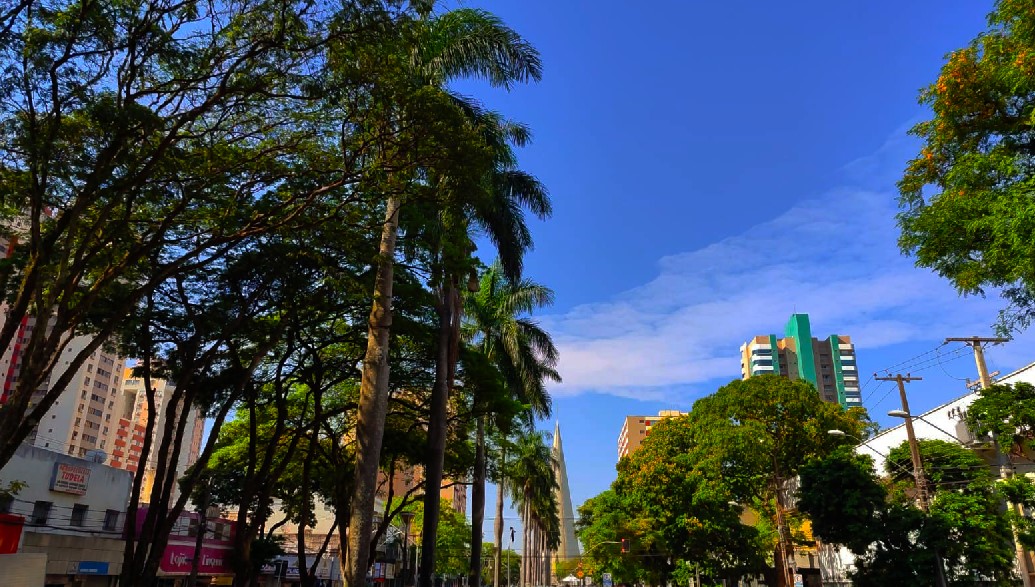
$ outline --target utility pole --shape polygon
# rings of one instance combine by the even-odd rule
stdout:
[[[874,374],[874,381],[895,381],[898,385],[902,410],[906,413],[905,424],[913,467],[914,478],[918,494],[918,502],[922,510],[927,511],[928,507],[925,476],[920,456],[918,444],[913,427],[912,418],[905,389],[905,383],[922,380],[922,377],[914,377],[909,374],[905,375],[898,374],[894,376],[880,377]]]
[[[919,451],[919,447],[912,423],[913,417],[910,411],[904,383],[922,380],[922,377],[914,377],[909,374],[898,374],[894,376],[880,377],[874,374],[874,380],[881,381],[895,381],[899,388],[902,410],[905,414],[905,424],[913,465],[913,473],[918,495],[918,502],[922,511],[929,512],[929,504],[927,496],[925,476]],[[936,583],[937,587],[947,587],[947,582],[944,572],[944,567],[941,554],[935,549]]]
[[[991,377],[988,371],[983,350],[983,344],[1001,344],[1009,341],[1009,339],[1000,337],[973,337],[946,338],[944,342],[962,342],[972,347],[975,357],[975,361],[979,377],[980,389],[986,389],[992,385]],[[1025,549],[1018,539],[1016,531],[1014,529],[1014,542],[1016,553],[1016,566],[1024,587],[1032,587],[1032,583]],[[1013,471],[1006,457],[999,448],[997,439],[993,438],[1000,479],[1010,479],[1013,475]],[[1011,512],[1017,512],[1018,506],[1008,501],[1007,506]]]
[[[944,342],[962,342],[972,347],[979,376],[982,389],[991,386],[991,379],[986,364],[983,351],[983,344],[998,344],[1008,342],[1010,339],[999,337],[954,337],[946,338]]]

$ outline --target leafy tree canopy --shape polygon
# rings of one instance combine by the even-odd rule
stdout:
[[[967,46],[949,54],[937,80],[920,93],[920,102],[930,107],[934,117],[915,126],[911,131],[924,142],[920,152],[909,162],[900,183],[900,246],[905,253],[915,256],[917,265],[932,269],[949,280],[962,294],[981,294],[989,288],[1002,288],[1009,305],[1001,314],[1000,328],[1005,331],[1028,326],[1035,316],[1035,226],[1031,220],[1035,207],[1031,194],[1035,181],[1032,173],[1035,163],[1035,13],[1027,0],[998,0],[988,20],[990,26]]]
[[[1008,452],[1016,452],[1035,448],[1035,386],[1025,382],[1020,382],[1013,384],[994,385],[979,391],[980,397],[967,408],[966,422],[976,436],[992,435],[1001,449]]]

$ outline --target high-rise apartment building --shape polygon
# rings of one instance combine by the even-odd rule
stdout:
[[[395,498],[405,495],[425,482],[424,469],[421,465],[399,466],[390,480],[384,472],[379,473],[377,498],[383,501],[387,501],[389,494],[389,484],[391,488],[391,495]],[[444,476],[439,497],[449,503],[452,509],[462,514],[466,514],[467,504],[467,484]]]
[[[151,379],[151,386],[155,412],[153,416],[149,413],[147,393],[143,378],[133,377],[131,369],[126,369],[118,396],[115,433],[111,451],[110,466],[135,472],[141,465],[145,467],[144,485],[141,492],[141,498],[146,500],[150,492],[150,485],[159,463],[165,428],[164,421],[168,414],[169,403],[172,399],[174,387],[171,382],[161,379]],[[204,417],[198,409],[191,407],[185,428],[186,435],[175,465],[176,476],[181,476],[198,458],[204,431]],[[154,418],[151,446],[148,455],[142,454],[148,418]],[[177,407],[175,412],[178,416],[182,407]]]
[[[619,435],[618,444],[618,455],[620,459],[636,451],[644,440],[650,433],[652,426],[658,422],[667,418],[680,416],[686,414],[677,410],[661,410],[657,416],[627,416]]]
[[[74,375],[65,389],[39,422],[35,430],[26,440],[28,444],[78,457],[110,452],[118,418],[113,415],[125,359],[102,348],[95,351]],[[20,325],[12,346],[0,356],[0,369],[5,375],[5,395],[12,389],[19,376],[21,368],[21,341],[30,336],[32,328],[37,326],[35,318],[26,318]],[[36,403],[48,389],[51,381],[55,381],[64,375],[73,358],[81,352],[92,340],[89,336],[76,336],[70,340],[59,358],[49,379],[34,395],[31,401]]]
[[[793,314],[785,327],[784,338],[777,338],[775,334],[756,336],[741,346],[741,361],[742,377],[746,379],[759,374],[777,374],[795,380],[807,380],[815,386],[823,400],[834,403],[839,403],[844,407],[862,407],[855,350],[849,336],[834,334],[822,339],[812,338],[809,316],[805,314]]]

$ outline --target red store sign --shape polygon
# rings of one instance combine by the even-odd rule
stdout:
[[[164,553],[159,566],[162,571],[168,573],[186,574],[191,572],[195,548],[190,545],[169,545]],[[232,574],[232,569],[230,559],[231,549],[202,547],[198,564],[199,573],[205,575]]]

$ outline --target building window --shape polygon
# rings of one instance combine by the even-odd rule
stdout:
[[[52,506],[52,502],[48,501],[35,501],[30,520],[30,525],[44,525],[47,523]]]
[[[107,509],[105,515],[103,529],[106,531],[116,531],[120,515],[118,510]]]
[[[70,522],[70,526],[83,527],[85,519],[88,510],[88,506],[83,504],[74,504],[71,515]]]
[[[0,513],[5,514],[10,513],[14,500],[14,496],[7,494],[3,495],[0,495]]]

